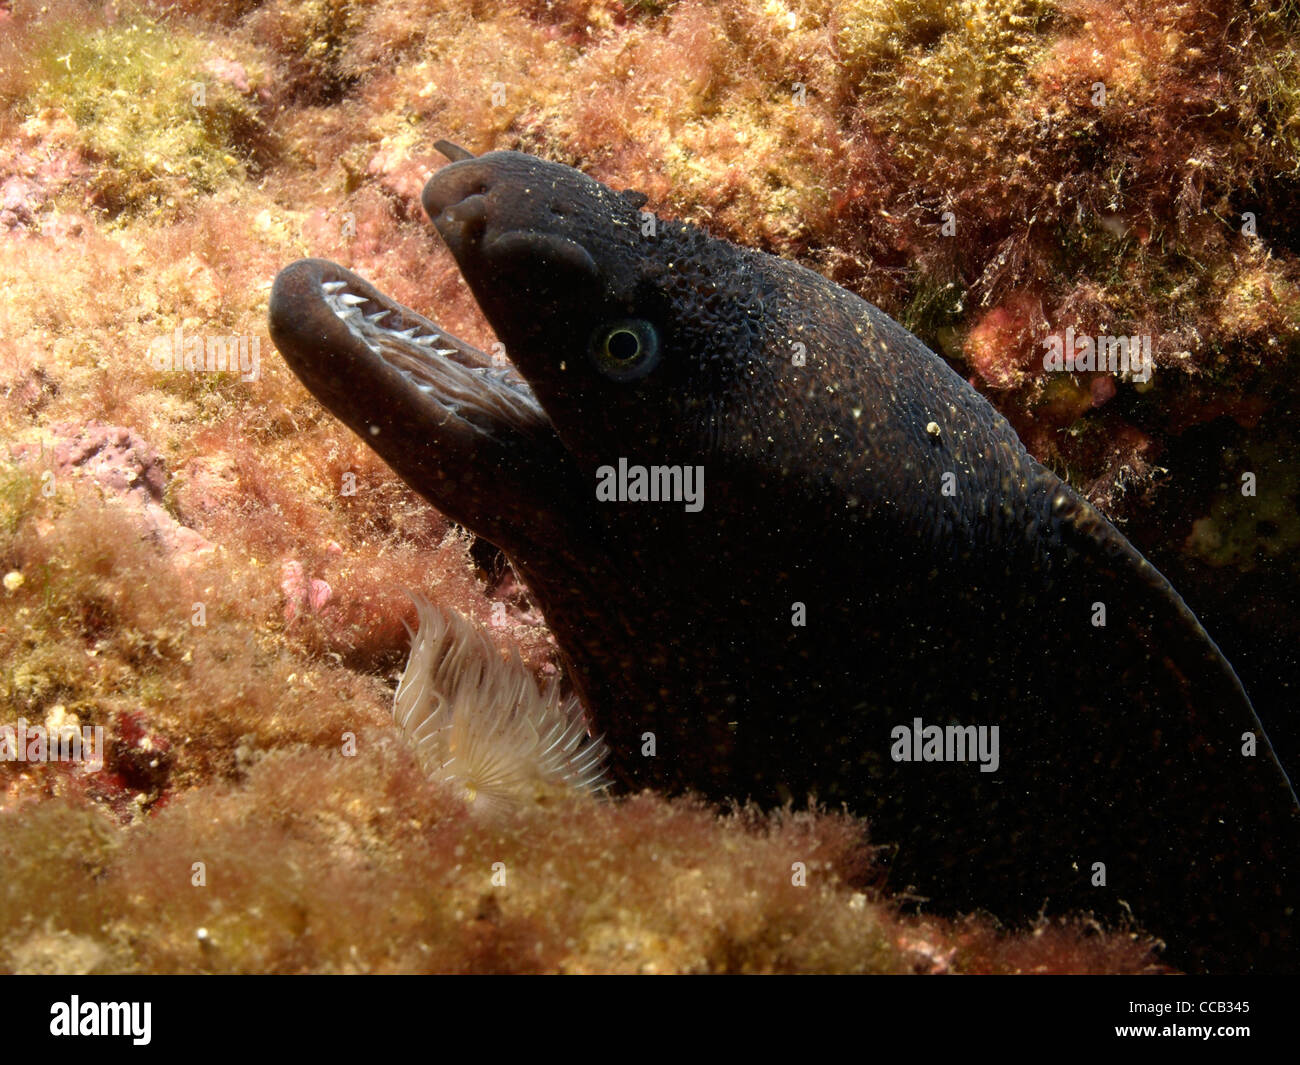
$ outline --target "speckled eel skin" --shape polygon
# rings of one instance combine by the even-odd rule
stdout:
[[[932,912],[988,911],[1009,924],[1046,914],[1089,913],[1118,928],[1131,921],[1164,939],[1170,964],[1194,971],[1276,971],[1296,969],[1295,906],[1300,809],[1236,674],[1174,589],[1102,515],[1027,453],[1008,423],[938,356],[877,308],[805,268],[649,215],[640,194],[614,191],[571,168],[510,151],[471,155],[442,144],[451,161],[429,180],[422,201],[518,373],[501,367],[337,264],[308,258],[284,268],[272,288],[271,338],[305,386],[434,506],[505,552],[542,607],[584,706],[611,748],[613,773],[625,785],[777,803],[815,798],[866,816],[895,891],[922,897]]]

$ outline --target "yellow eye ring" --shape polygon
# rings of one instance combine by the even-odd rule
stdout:
[[[641,378],[653,370],[660,357],[659,333],[652,323],[643,319],[621,319],[601,325],[593,332],[590,347],[591,358],[596,368],[611,379],[625,381]]]

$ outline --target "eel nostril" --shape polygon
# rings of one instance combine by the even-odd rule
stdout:
[[[442,206],[441,211],[436,214],[430,209],[430,214],[435,220],[442,219],[451,224],[462,227],[467,232],[481,232],[488,213],[488,200],[484,194],[463,189],[464,195]]]
[[[434,173],[426,184],[422,194],[422,203],[431,218],[437,218],[440,213],[463,203],[484,197],[491,192],[494,177],[489,168],[476,160],[466,160],[452,163]]]

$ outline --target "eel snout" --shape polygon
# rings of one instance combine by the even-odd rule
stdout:
[[[600,271],[588,243],[611,223],[603,207],[617,205],[616,213],[634,211],[627,201],[559,165],[539,166],[536,159],[516,152],[502,151],[479,157],[459,158],[436,171],[427,182],[421,197],[423,206],[477,296],[491,304],[503,280],[514,280],[544,289],[562,276],[568,283],[599,287]],[[594,195],[599,206],[593,211],[583,205]],[[617,224],[631,225],[630,217]]]

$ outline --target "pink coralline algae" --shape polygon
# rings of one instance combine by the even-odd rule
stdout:
[[[14,449],[14,457],[35,464],[52,479],[49,483],[56,485],[64,478],[85,477],[100,485],[109,497],[117,499],[139,515],[143,534],[158,542],[179,562],[213,550],[213,546],[202,535],[178,522],[162,505],[168,480],[165,464],[155,449],[129,428],[92,421],[83,425],[67,423],[52,428],[53,443],[48,446],[22,445]]]
[[[218,80],[242,93],[249,93],[251,89],[246,69],[242,64],[222,57],[214,57],[205,64],[204,69]]]
[[[321,614],[333,594],[330,586],[326,581],[316,578],[306,579],[302,563],[296,560],[287,560],[282,563],[281,588],[285,597],[284,615],[286,623],[291,623],[308,610],[314,614]]]
[[[48,110],[26,121],[14,143],[0,145],[0,234],[23,232],[39,229],[41,217],[48,213],[52,198],[69,186],[83,179],[89,168],[75,142],[75,127],[66,114],[56,110]]]

